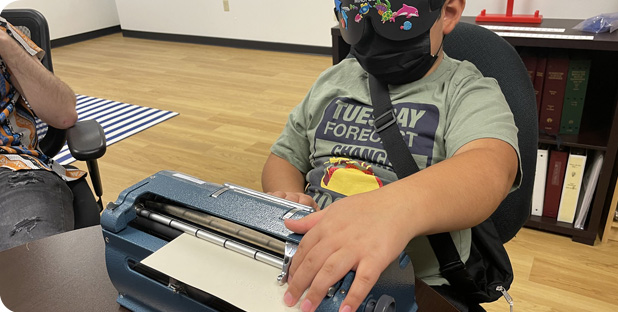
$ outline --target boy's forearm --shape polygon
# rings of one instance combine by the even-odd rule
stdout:
[[[378,190],[360,195],[367,196],[366,201],[380,204],[382,208],[386,207],[399,214],[407,225],[401,225],[407,230],[410,238],[418,236],[469,228],[481,222],[491,215],[508,193],[518,171],[517,154],[511,146],[499,140],[485,139],[474,143],[474,147],[458,153],[452,158],[427,168],[396,183],[390,184]]]
[[[262,174],[262,188],[264,192],[270,192],[279,191],[303,193],[305,188],[305,181],[304,174],[286,160],[271,153],[264,166]]]
[[[11,80],[15,85],[17,89],[28,101],[38,117],[54,127],[61,128],[67,128],[73,125],[77,119],[77,113],[75,110],[75,96],[72,90],[65,83],[61,81],[50,72],[34,57],[28,54],[16,41],[3,31],[0,31],[0,55],[5,62],[10,71],[12,76]]]

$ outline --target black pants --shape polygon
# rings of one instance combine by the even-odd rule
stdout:
[[[457,293],[451,286],[445,285],[440,286],[433,286],[431,287],[451,303],[457,309],[462,312],[485,312],[486,310],[481,307],[478,303],[471,303],[466,300],[466,298]]]

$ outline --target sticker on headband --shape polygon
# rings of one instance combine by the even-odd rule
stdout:
[[[401,27],[400,25],[400,29],[403,30],[407,31],[411,29],[412,27],[412,23],[409,21],[405,21]]]
[[[335,0],[335,10],[341,14],[341,18],[340,23],[341,23],[341,27],[345,29],[348,29],[348,18],[347,13],[350,9],[346,7],[342,8],[342,4],[340,0]]]
[[[391,5],[389,1],[385,0],[385,3],[380,3],[382,2],[378,0],[374,6],[378,12],[378,13],[382,18],[382,23],[386,23],[384,22],[389,21],[393,18],[393,13],[391,10]]]
[[[407,19],[414,17],[420,17],[418,9],[415,7],[402,4],[401,8],[394,13],[391,9],[391,3],[387,0],[382,1],[380,0],[375,0],[375,2],[373,6],[368,2],[374,2],[371,0],[354,0],[355,4],[350,4],[347,6],[343,6],[341,0],[335,0],[336,11],[341,14],[340,26],[348,30],[348,14],[352,11],[358,11],[354,19],[355,23],[360,23],[365,15],[367,15],[372,9],[376,11],[381,18],[383,24],[387,22],[395,23],[398,17],[404,17]],[[405,21],[400,28],[402,30],[407,31],[412,29],[412,23],[409,21]]]

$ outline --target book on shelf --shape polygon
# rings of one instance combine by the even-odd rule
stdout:
[[[587,156],[585,149],[581,149],[571,148],[569,152],[568,160],[566,165],[565,174],[557,217],[557,221],[569,223],[573,223],[575,216],[582,183]]]
[[[523,49],[520,53],[520,57],[525,66],[532,83],[534,82],[534,79],[536,74],[537,60],[537,56],[535,52],[531,50],[527,49]]]
[[[567,152],[563,150],[559,150],[550,150],[549,155],[548,169],[546,183],[542,216],[556,219],[558,214],[562,189],[568,156]]]
[[[562,110],[569,65],[569,59],[567,53],[554,52],[548,56],[542,93],[539,116],[539,131],[549,134],[559,134],[560,122],[562,114]]]
[[[589,210],[593,195],[595,191],[603,162],[604,156],[604,152],[596,150],[591,157],[591,159],[587,165],[583,178],[581,192],[578,203],[577,215],[574,224],[575,228],[583,230],[584,226]]]
[[[559,133],[564,134],[578,134],[579,132],[583,112],[590,69],[591,60],[578,56],[576,57],[572,57],[569,62],[569,68],[566,82],[563,106]]]
[[[549,154],[549,150],[547,146],[539,146],[537,153],[537,158],[535,174],[532,197],[531,215],[536,216],[542,216],[543,210],[545,191],[546,180],[547,174]]]
[[[533,85],[536,98],[537,108],[537,116],[540,115],[540,110],[542,99],[544,80],[545,82],[545,72],[547,61],[547,57],[545,53],[542,52],[537,55],[537,58],[535,76],[533,81]]]

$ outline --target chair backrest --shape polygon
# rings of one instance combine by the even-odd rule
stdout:
[[[29,33],[31,40],[46,52],[45,56],[42,60],[43,65],[49,70],[53,72],[51,52],[51,48],[48,24],[44,16],[39,12],[33,9],[6,9],[2,11],[1,16],[3,17],[14,26],[23,29],[27,29],[26,34]],[[62,148],[66,140],[66,130],[62,129],[58,129],[48,126],[44,138],[39,141],[39,146],[44,154],[50,157],[55,156]]]
[[[523,62],[515,49],[505,40],[493,32],[478,25],[460,22],[450,34],[445,37],[444,46],[445,53],[455,59],[471,61],[486,77],[492,77],[497,80],[513,113],[516,124],[519,130],[518,137],[523,175],[520,188],[508,195],[491,217],[498,231],[503,242],[510,240],[519,230],[528,218],[530,213],[532,193],[534,181],[538,143],[538,126],[535,96],[533,86]]]

